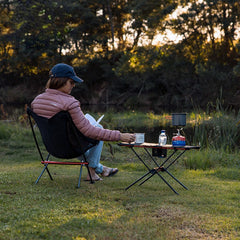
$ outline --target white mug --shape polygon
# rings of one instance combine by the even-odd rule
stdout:
[[[139,143],[144,143],[145,139],[145,133],[135,133],[135,138],[136,136],[135,143],[141,144]]]

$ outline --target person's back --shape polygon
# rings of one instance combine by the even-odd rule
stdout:
[[[48,88],[41,94],[40,94],[32,101],[31,106],[35,113],[44,117],[49,118],[50,118],[60,111],[69,111],[71,106],[72,108],[77,107],[79,106],[79,102],[72,96],[61,92],[55,89],[52,89]]]
[[[31,106],[34,112],[39,115],[48,118],[50,118],[60,111],[68,111],[72,118],[74,123],[81,133],[90,138],[98,140],[109,141],[120,141],[120,132],[116,130],[112,130],[104,129],[92,126],[86,118],[84,114],[81,110],[79,101],[78,101],[72,96],[55,89],[51,89],[47,88],[44,93],[37,96],[32,102]]]

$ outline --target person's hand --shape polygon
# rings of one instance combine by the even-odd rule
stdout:
[[[120,141],[125,142],[131,142],[135,141],[135,134],[125,133],[120,133]]]

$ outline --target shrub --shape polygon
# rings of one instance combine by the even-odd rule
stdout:
[[[6,140],[10,138],[11,136],[11,131],[9,127],[7,127],[7,124],[0,123],[0,139],[2,140]]]

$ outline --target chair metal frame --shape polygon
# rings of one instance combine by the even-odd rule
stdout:
[[[35,182],[36,185],[46,170],[51,180],[53,180],[53,178],[49,170],[48,165],[54,164],[59,165],[80,165],[80,169],[78,181],[78,186],[76,187],[80,188],[82,173],[82,167],[85,166],[86,166],[88,173],[90,177],[90,183],[94,184],[89,168],[89,164],[86,160],[86,157],[84,153],[82,155],[84,159],[85,160],[80,161],[76,162],[78,161],[72,162],[74,161],[53,161],[49,160],[49,159],[52,154],[50,154],[49,151],[45,161],[44,158],[38,142],[31,117],[34,119],[34,117],[32,116],[34,112],[28,107],[27,110],[28,117],[32,132],[34,140],[40,156],[41,160],[41,162],[44,166],[44,167],[40,174]],[[38,126],[38,129],[39,127],[37,123],[36,125]],[[45,148],[46,146],[44,142]],[[41,132],[41,130],[39,129],[40,130],[40,134]],[[61,157],[56,157],[59,158]]]

